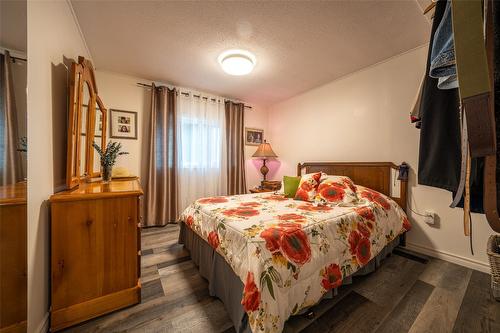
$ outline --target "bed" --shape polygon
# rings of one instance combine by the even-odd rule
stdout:
[[[282,195],[271,193],[248,194],[223,197],[202,198],[190,205],[180,216],[181,226],[179,241],[190,251],[192,260],[198,265],[201,275],[209,281],[209,293],[221,299],[238,332],[282,332],[287,318],[302,313],[325,297],[334,295],[337,287],[350,282],[352,276],[373,271],[395,246],[404,241],[404,234],[411,227],[405,214],[407,180],[396,180],[399,167],[391,163],[380,162],[372,163],[309,162],[299,164],[297,168],[298,175],[323,172],[329,175],[347,176],[356,184],[355,189],[358,200],[354,204],[322,205],[286,198]]]

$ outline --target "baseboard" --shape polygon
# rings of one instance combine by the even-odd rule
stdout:
[[[35,332],[40,333],[47,333],[49,330],[49,312],[47,312],[44,317],[42,321],[38,326]]]
[[[468,258],[443,251],[438,250],[407,242],[405,247],[410,250],[424,254],[433,257],[447,261],[469,268],[490,274],[490,268],[489,264]]]
[[[26,333],[27,331],[27,322],[25,321],[16,323],[13,324],[5,327],[0,328],[0,333]]]
[[[55,332],[82,322],[111,312],[120,309],[140,303],[141,297],[141,287],[139,282],[136,286],[118,291],[78,303],[67,306],[63,308],[57,309],[52,308],[50,321],[51,331]]]

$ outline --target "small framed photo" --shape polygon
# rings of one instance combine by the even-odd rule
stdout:
[[[264,139],[263,140],[264,135],[264,131],[260,129],[250,128],[245,128],[245,144],[248,145],[257,146],[263,143]]]
[[[110,138],[131,139],[137,139],[137,112],[110,109]]]

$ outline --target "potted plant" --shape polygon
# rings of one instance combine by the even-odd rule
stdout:
[[[112,174],[112,169],[115,163],[118,156],[128,154],[127,152],[120,151],[122,147],[120,142],[113,142],[109,141],[104,151],[93,141],[93,146],[96,150],[100,156],[101,174],[103,182],[107,183],[111,180]]]

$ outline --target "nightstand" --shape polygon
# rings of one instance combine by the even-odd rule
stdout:
[[[252,193],[258,193],[273,192],[277,190],[267,188],[263,188],[256,187],[249,189],[249,192]]]
[[[261,186],[252,188],[250,189],[250,193],[256,193],[273,192],[278,191],[281,187],[281,181],[267,181],[265,180],[261,182]]]

